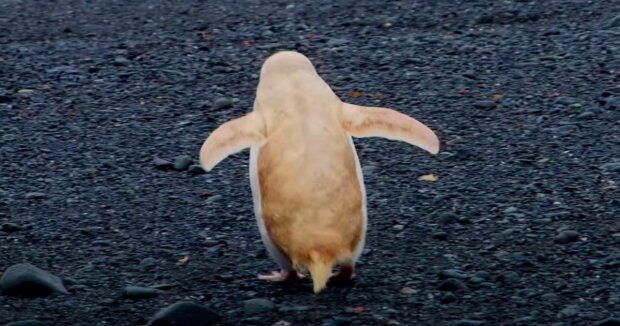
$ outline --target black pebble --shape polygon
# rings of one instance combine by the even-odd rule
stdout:
[[[28,192],[30,193],[26,193],[24,197],[27,199],[47,199],[48,197],[48,195],[44,193],[40,192]]]
[[[144,269],[149,269],[155,267],[158,263],[158,262],[155,258],[149,257],[142,259],[140,263],[140,267],[141,267]]]
[[[467,274],[461,271],[453,269],[450,269],[446,270],[442,270],[442,271],[438,273],[438,277],[441,279],[453,278],[462,280],[468,278]]]
[[[448,235],[446,232],[441,231],[437,232],[436,232],[432,235],[433,239],[445,241],[446,239],[447,241]]]
[[[482,101],[478,101],[473,104],[475,108],[484,109],[490,109],[495,108],[497,104],[495,101],[489,100],[480,100]]]
[[[205,174],[206,172],[201,166],[197,164],[192,164],[194,165],[190,165],[187,172],[193,175],[198,175]]]
[[[135,299],[143,299],[156,297],[163,293],[163,291],[154,288],[146,287],[132,286],[128,286],[124,288],[123,295],[124,298]]]
[[[459,220],[459,216],[455,215],[457,214],[449,213],[441,213],[443,214],[439,215],[439,221],[442,223],[446,224],[457,223]]]
[[[329,320],[323,324],[325,325],[323,326],[348,326],[352,325],[352,324],[351,320],[344,318],[335,318],[333,319]]]
[[[0,288],[5,295],[28,297],[35,297],[48,295],[55,292],[69,294],[64,286],[62,280],[58,277],[46,271],[27,263],[12,265],[6,270],[0,279]]]
[[[0,94],[0,103],[10,103],[13,99],[12,97],[8,95],[4,95]]]
[[[586,111],[576,116],[576,119],[583,120],[591,118],[595,116],[595,113],[591,111]]]
[[[233,104],[232,99],[231,99],[227,97],[219,97],[221,98],[217,98],[214,102],[214,108],[217,110],[221,110],[229,108],[233,106]]]
[[[457,301],[457,296],[452,293],[447,293],[440,298],[440,303],[445,304],[449,304]]]
[[[275,304],[271,301],[266,299],[260,298],[254,298],[256,299],[251,299],[244,302],[243,308],[245,313],[249,315],[262,313],[265,312],[270,311],[275,309]]]
[[[174,163],[174,169],[178,171],[182,171],[187,169],[193,162],[193,160],[190,156],[186,155],[180,155],[175,158]]]
[[[615,96],[617,97],[612,97],[608,98],[605,102],[605,106],[609,108],[614,109],[620,108],[620,96]]]
[[[559,96],[561,97],[556,98],[555,103],[557,104],[569,106],[568,105],[574,104],[579,102],[579,100],[575,98],[563,96]]]
[[[149,321],[148,326],[169,326],[173,325],[194,326],[208,326],[216,324],[221,321],[222,317],[210,308],[193,302],[185,301],[181,301],[164,308],[161,310]]]
[[[164,170],[168,170],[174,167],[173,163],[167,160],[159,158],[155,158],[157,159],[154,159],[153,163],[157,169]]]
[[[19,231],[23,229],[24,228],[14,223],[4,223],[0,228],[1,231],[8,232],[14,232]]]
[[[7,324],[4,326],[46,326],[47,324],[37,320],[24,320],[22,321],[18,321]]]
[[[496,279],[497,282],[507,284],[511,284],[516,283],[519,279],[520,278],[518,273],[513,271],[507,271],[497,276]]]
[[[560,244],[566,244],[577,241],[579,240],[580,234],[579,232],[572,230],[566,230],[564,231],[563,231],[554,238],[554,242]]]
[[[484,322],[475,320],[459,320],[452,323],[451,326],[479,326],[484,325]]]
[[[460,291],[467,291],[467,287],[462,281],[452,278],[443,281],[438,285],[438,289],[441,291],[447,291],[451,292]]]
[[[607,22],[607,27],[610,28],[616,28],[620,27],[620,15],[618,15],[609,20],[608,24]]]
[[[620,319],[618,318],[609,317],[609,318],[599,321],[595,323],[595,326],[620,326]]]
[[[114,60],[114,65],[117,66],[125,66],[130,64],[131,62],[130,60],[125,57],[121,56],[116,56]]]
[[[609,162],[611,163],[606,163],[601,165],[600,168],[602,170],[608,172],[613,172],[620,171],[620,162]]]

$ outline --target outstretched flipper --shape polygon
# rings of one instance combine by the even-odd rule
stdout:
[[[205,170],[209,171],[222,160],[231,155],[250,147],[264,145],[266,138],[264,131],[263,121],[257,112],[253,111],[245,116],[231,120],[223,124],[210,134],[203,144],[200,151],[200,164]]]
[[[439,140],[433,131],[423,124],[415,119],[391,109],[374,107],[367,107],[343,103],[342,109],[343,111],[343,127],[348,133],[354,137],[381,137],[393,140],[403,141],[421,148],[433,154],[439,153]]]

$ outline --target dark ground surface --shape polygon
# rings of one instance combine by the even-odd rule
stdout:
[[[620,2],[613,0],[589,1],[337,1],[264,2],[226,1],[34,1],[0,0],[0,223],[15,223],[25,229],[14,232],[0,231],[0,270],[26,261],[68,280],[69,294],[30,299],[0,296],[0,324],[33,317],[53,325],[141,325],[165,305],[188,299],[211,307],[223,316],[223,324],[321,325],[335,318],[349,319],[354,325],[446,325],[461,319],[479,320],[489,325],[587,325],[620,313],[620,172],[606,172],[599,166],[620,160],[620,71],[620,21],[612,21],[620,12]],[[156,169],[152,160],[186,154],[196,158],[202,141],[218,124],[250,110],[262,59],[279,49],[295,49],[307,55],[343,100],[359,104],[389,106],[416,117],[438,132],[444,152],[434,158],[406,144],[379,139],[356,140],[368,191],[369,227],[367,246],[354,286],[328,288],[322,295],[312,295],[309,281],[293,288],[258,281],[255,274],[273,270],[277,265],[265,255],[254,220],[247,172],[248,152],[230,157],[205,176]],[[168,291],[156,298],[133,301],[120,297],[125,285],[170,284]],[[456,300],[440,288],[440,270],[459,269],[468,288],[454,293]],[[243,302],[253,297],[270,299],[281,308],[257,315],[244,315]],[[553,240],[564,228],[580,232],[578,241],[560,245]],[[239,99],[232,108],[215,108],[214,101],[223,95]],[[437,182],[417,181],[420,174],[437,174]],[[186,255],[190,262],[177,263]],[[494,97],[497,103],[481,102]]]

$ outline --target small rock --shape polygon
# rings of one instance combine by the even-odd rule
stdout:
[[[558,104],[567,106],[572,104],[579,103],[579,99],[574,98],[565,96],[558,96],[560,97],[556,98],[555,103]]]
[[[599,321],[595,323],[595,326],[620,326],[620,320],[619,318],[609,317],[609,318]]]
[[[508,284],[512,284],[517,283],[520,278],[518,273],[514,271],[507,271],[497,276],[495,280],[500,283]]]
[[[114,65],[117,66],[125,66],[131,64],[131,62],[128,58],[121,56],[116,56],[114,60]]]
[[[511,206],[507,208],[503,211],[503,213],[508,214],[512,214],[517,212],[519,210],[515,207]]]
[[[466,45],[468,44],[461,46],[458,50],[459,53],[471,53],[475,51],[476,51],[477,48],[476,47],[472,45]],[[463,74],[464,76],[466,75],[464,74]],[[477,78],[472,78],[475,79]]]
[[[556,302],[560,299],[559,295],[558,295],[554,293],[546,293],[542,295],[541,294],[541,299],[548,302]]]
[[[620,15],[618,15],[613,18],[607,23],[607,28],[615,28],[620,27]]]
[[[156,297],[163,293],[163,291],[154,288],[146,287],[132,286],[128,286],[124,288],[122,297],[130,299],[143,299]]]
[[[0,230],[6,232],[14,232],[23,230],[23,226],[22,228],[20,225],[13,223],[5,223],[0,226]]]
[[[46,326],[47,324],[37,320],[24,320],[22,321],[18,321],[7,324],[4,326]]]
[[[620,171],[620,162],[609,162],[611,163],[606,163],[601,165],[600,168],[602,170],[608,172],[613,172]]]
[[[441,151],[441,152],[437,154],[438,158],[443,159],[448,159],[455,156],[455,154],[447,151]]]
[[[0,103],[10,103],[13,99],[10,95],[0,94]]]
[[[505,230],[500,233],[505,236],[510,236],[514,234],[515,233],[517,233],[521,230],[513,228],[509,228]]]
[[[476,276],[472,276],[468,281],[470,283],[476,284],[480,284],[486,281],[484,279]]]
[[[361,169],[364,176],[370,176],[377,168],[376,166],[372,165],[365,165],[367,166],[363,166],[362,169]]]
[[[568,107],[572,109],[578,109],[583,107],[583,105],[579,103],[572,103],[574,104],[570,104]]]
[[[476,108],[483,109],[491,109],[496,107],[497,105],[498,104],[494,101],[490,100],[480,100],[482,101],[478,101],[474,102],[473,106]]]
[[[273,326],[290,326],[291,324],[290,322],[283,320],[281,320],[273,324],[271,325]]]
[[[448,234],[446,232],[441,231],[433,233],[432,238],[437,240],[441,240],[443,241],[447,240],[448,236]]]
[[[156,259],[151,257],[148,257],[141,260],[140,265],[142,268],[149,269],[157,265],[157,261]]]
[[[55,292],[69,294],[60,278],[46,271],[27,263],[12,265],[6,270],[0,279],[0,290],[6,295],[29,297],[35,297],[48,295]]]
[[[188,173],[192,174],[193,175],[199,175],[204,174],[207,172],[198,164],[191,164],[188,169]]]
[[[153,163],[157,169],[164,170],[168,170],[174,167],[174,164],[171,162],[167,160],[159,158],[155,158],[157,159],[154,159]]]
[[[156,284],[149,287],[151,288],[161,290],[168,290],[172,289],[175,285],[174,284],[162,283],[160,284]]]
[[[99,239],[98,240],[94,240],[90,243],[94,246],[108,246],[108,247],[113,245],[113,243],[111,240]]]
[[[457,296],[452,293],[445,293],[440,299],[440,303],[444,304],[448,304],[453,303],[457,301]]]
[[[418,290],[414,289],[410,287],[403,287],[400,291],[401,293],[406,294],[414,294],[418,293]]]
[[[85,235],[93,236],[98,234],[104,231],[105,229],[102,227],[93,226],[89,227],[85,227],[76,229],[81,233]]]
[[[468,278],[467,274],[461,271],[453,269],[449,269],[447,270],[442,270],[438,275],[440,279],[444,279],[451,278],[462,280]]]
[[[535,317],[531,316],[526,316],[524,317],[519,318],[515,320],[514,319],[514,324],[521,325],[531,325],[535,323],[536,319]]]
[[[457,220],[458,223],[461,224],[470,224],[471,222],[470,218],[466,216],[459,216]]]
[[[253,314],[257,314],[273,310],[275,309],[275,304],[271,301],[266,299],[260,298],[256,298],[254,299],[246,300],[243,307],[245,314],[251,315]]]
[[[324,326],[350,326],[352,325],[352,321],[348,319],[344,318],[336,318],[329,320],[325,323],[324,322]]]
[[[564,230],[554,238],[554,242],[558,244],[566,244],[577,241],[579,240],[580,234],[579,232],[572,230]]]
[[[315,307],[311,306],[282,306],[277,310],[280,312],[294,312],[307,311],[315,309]]]
[[[174,162],[174,166],[173,166],[175,170],[180,171],[186,170],[193,162],[193,160],[190,156],[186,155],[180,155],[175,158]]]
[[[590,111],[586,111],[576,116],[576,119],[583,120],[591,118],[596,115],[595,114],[595,113]]]
[[[233,106],[233,102],[231,98],[227,97],[219,97],[221,98],[217,98],[214,102],[214,109],[218,110],[222,110],[227,109]]]
[[[561,319],[566,318],[572,318],[578,315],[578,309],[576,305],[569,305],[560,311],[557,315],[557,317]]]
[[[222,198],[222,196],[220,195],[215,195],[210,197],[205,200],[205,203],[212,203]]]
[[[346,45],[350,43],[350,41],[346,39],[340,38],[330,38],[326,43],[327,46],[332,47],[337,47]]]
[[[28,199],[46,199],[48,198],[47,194],[40,192],[30,192],[25,194],[25,198]]]
[[[274,43],[270,43],[259,45],[257,47],[262,50],[268,50],[272,51],[273,50],[282,49],[286,47],[287,46],[283,46],[281,43],[275,42]]]
[[[315,309],[315,307],[311,306],[283,306],[279,308],[278,311],[282,312],[299,311],[306,311]]]
[[[464,320],[459,320],[452,323],[451,326],[479,326],[484,325],[484,322],[482,321],[472,320],[462,319]]]
[[[606,99],[605,103],[605,107],[614,108],[620,108],[620,96],[616,96],[614,97],[610,97]]]
[[[459,221],[459,216],[455,215],[457,214],[449,213],[441,213],[443,214],[439,215],[439,220],[441,223],[448,224],[455,223]]]
[[[442,281],[438,286],[438,289],[441,291],[455,292],[458,291],[466,291],[468,288],[462,281],[452,278]]]
[[[578,131],[579,129],[577,126],[573,125],[564,125],[562,126],[550,129],[550,130],[555,133],[560,135],[565,136],[571,135]]]
[[[148,323],[149,326],[165,326],[172,325],[195,326],[207,326],[214,325],[221,321],[222,317],[210,308],[193,302],[185,301],[181,301],[164,308],[157,313],[155,315]]]

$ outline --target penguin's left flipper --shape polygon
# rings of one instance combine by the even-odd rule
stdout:
[[[388,108],[358,106],[353,104],[343,103],[342,108],[342,123],[343,127],[351,136],[359,138],[364,137],[380,137],[392,140],[402,141],[418,147],[432,154],[437,154],[439,151],[439,141],[437,136],[429,127],[417,120],[407,115]]]

